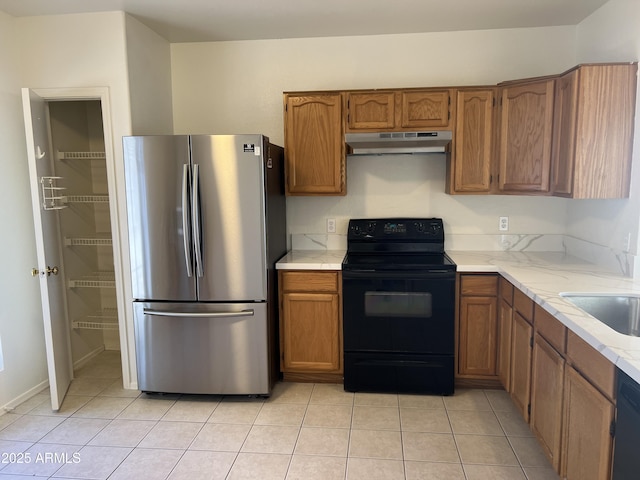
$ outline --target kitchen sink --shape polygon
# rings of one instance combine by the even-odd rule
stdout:
[[[618,332],[629,336],[640,337],[640,295],[626,294],[594,294],[572,293],[561,293],[560,295],[584,311]]]

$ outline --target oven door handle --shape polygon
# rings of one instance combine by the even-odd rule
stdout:
[[[455,271],[445,270],[415,271],[408,270],[400,272],[396,271],[382,271],[370,270],[348,271],[343,270],[342,273],[343,280],[348,279],[415,279],[455,279]]]

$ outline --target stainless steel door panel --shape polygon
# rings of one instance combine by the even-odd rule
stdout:
[[[123,137],[132,280],[133,298],[150,300],[191,301],[196,300],[196,281],[192,271],[193,263],[193,249],[190,235],[191,231],[190,199],[191,175],[189,160],[189,140],[187,136],[143,136],[143,137]]]
[[[144,391],[201,394],[270,394],[267,331],[267,303],[223,304],[183,304],[134,302],[134,315],[138,380],[138,388]]]
[[[194,238],[194,243],[201,239],[201,264],[196,266],[196,272],[203,275],[198,277],[198,300],[203,301],[242,301],[265,300],[267,296],[266,263],[264,169],[263,160],[265,137],[258,135],[222,135],[210,136],[199,135],[191,137],[193,165],[200,171],[193,190],[200,192],[199,217],[193,220],[193,224],[201,223],[201,238]]]

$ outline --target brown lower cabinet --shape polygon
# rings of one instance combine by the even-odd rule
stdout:
[[[458,279],[458,312],[456,325],[457,331],[457,363],[456,382],[460,385],[497,386],[497,314],[498,274],[459,274]]]
[[[565,369],[565,358],[553,348],[540,334],[536,332],[534,342],[532,363],[531,392],[531,404],[530,427],[540,443],[547,457],[557,472],[560,468],[561,434],[563,402],[563,388]]]
[[[517,310],[513,315],[512,333],[511,369],[510,382],[511,390],[510,392],[512,400],[527,422],[529,419],[529,408],[531,385],[531,366],[532,352],[531,341],[533,328],[530,324]]]
[[[285,380],[298,381],[331,382],[341,382],[343,369],[341,286],[341,273],[334,271],[281,271],[279,273],[280,315],[280,343],[281,369]]]
[[[611,478],[611,464],[613,448],[613,440],[609,430],[614,419],[615,409],[613,403],[604,396],[588,381],[572,367],[568,367],[565,374],[564,391],[565,400],[563,410],[561,467],[560,476],[569,480],[607,480]]]
[[[615,415],[615,366],[600,353],[571,331],[516,287],[511,295],[508,281],[500,278],[500,302],[498,350],[498,373],[502,383],[510,393],[512,400],[527,422],[553,467],[563,480],[607,480],[611,478],[611,464],[614,444],[612,434]]]

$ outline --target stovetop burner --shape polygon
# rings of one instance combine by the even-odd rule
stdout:
[[[456,269],[456,264],[444,253],[444,231],[442,218],[388,218],[386,219],[352,219],[349,223],[347,242],[347,254],[342,266],[343,270],[414,270],[435,269],[451,271]]]
[[[347,254],[342,265],[342,270],[372,270],[376,271],[381,270],[420,270],[429,269],[448,270],[456,270],[456,265],[450,257],[444,254]]]

